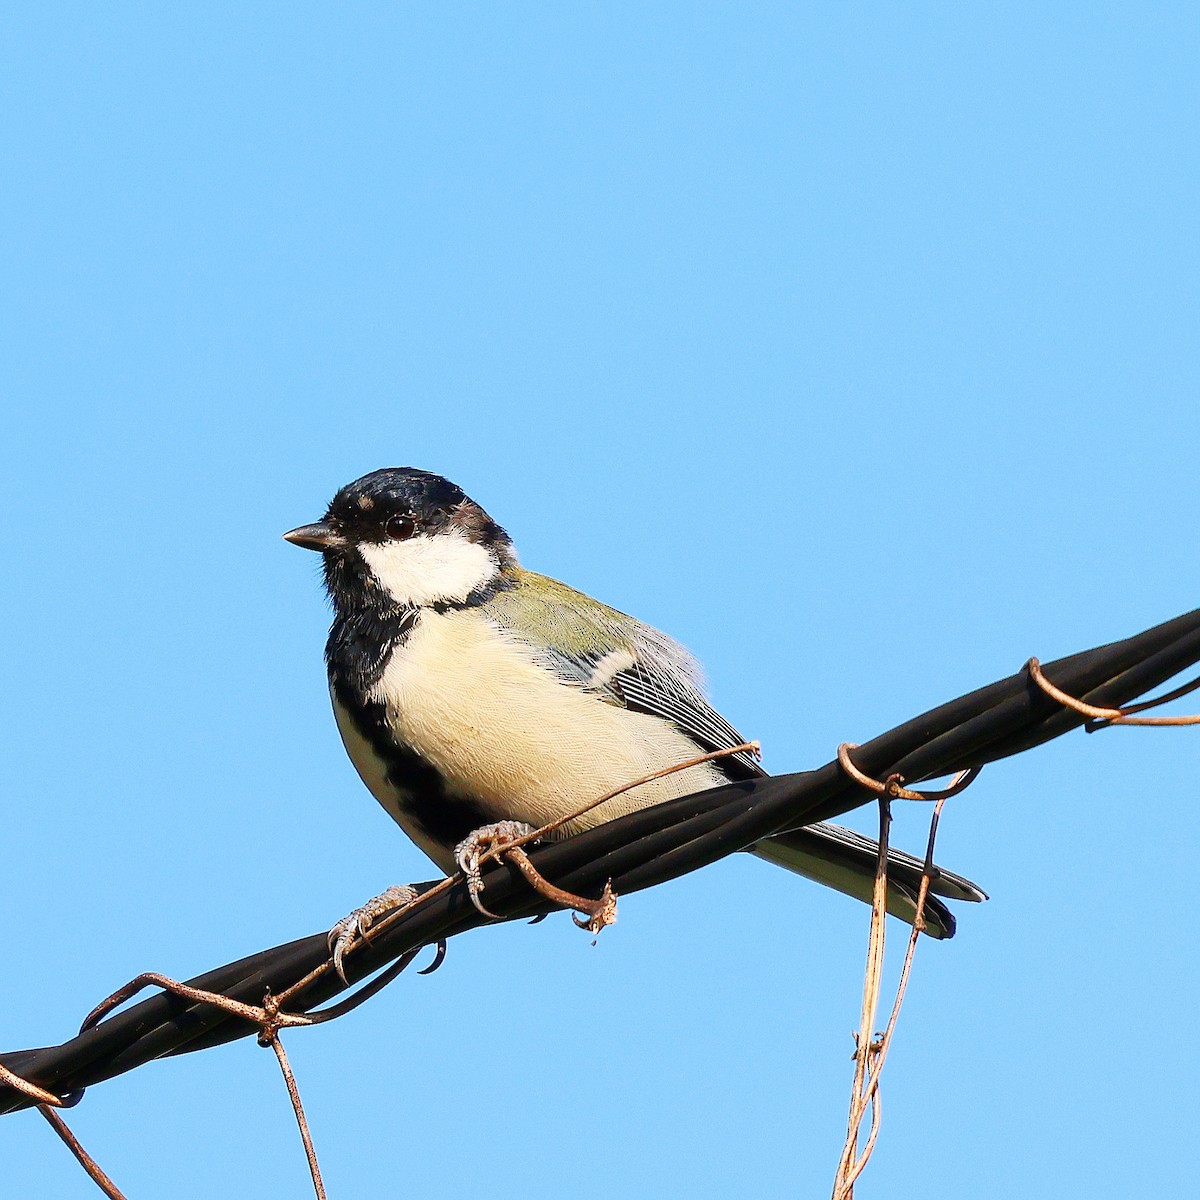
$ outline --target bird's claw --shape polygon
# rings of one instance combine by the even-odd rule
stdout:
[[[343,983],[348,983],[343,964],[344,955],[359,940],[369,940],[369,931],[376,918],[386,913],[411,903],[421,893],[407,885],[394,885],[353,911],[334,925],[327,935],[327,945],[333,961],[334,968]]]
[[[483,891],[480,863],[482,856],[490,850],[501,849],[519,839],[527,837],[534,832],[534,827],[524,822],[512,820],[503,820],[475,830],[455,848],[454,857],[467,882],[469,895],[472,903],[481,914],[495,920],[503,919],[485,907],[480,898]]]

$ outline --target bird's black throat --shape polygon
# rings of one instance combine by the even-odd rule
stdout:
[[[357,703],[365,702],[370,691],[378,681],[393,651],[405,642],[419,620],[420,609],[395,607],[383,609],[372,606],[364,606],[348,613],[338,613],[331,627],[326,647],[326,663],[331,686],[337,691],[344,687]]]
[[[328,561],[333,555],[327,555],[326,582],[336,612],[326,647],[326,662],[332,695],[384,766],[386,778],[404,812],[434,841],[449,848],[494,818],[482,805],[468,797],[449,791],[440,771],[410,747],[399,741],[390,722],[386,705],[374,696],[375,689],[393,653],[402,648],[422,618],[422,608],[398,606],[367,574],[348,564]],[[438,614],[452,607],[474,607],[511,583],[506,576],[455,605],[432,606]]]

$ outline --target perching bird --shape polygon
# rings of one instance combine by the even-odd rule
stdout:
[[[696,661],[668,636],[553,579],[522,569],[506,532],[460,488],[435,474],[409,467],[375,471],[339,490],[321,521],[289,531],[287,541],[323,553],[325,581],[335,615],[325,651],[337,727],[357,772],[380,803],[441,870],[454,871],[458,847],[479,830],[507,821],[537,828],[628,782],[709,751],[737,746],[745,741],[706,699]],[[752,853],[862,900],[871,900],[878,844],[864,836],[823,822],[757,843]],[[640,785],[563,827],[561,837],[657,802],[765,773],[745,751]],[[922,868],[921,860],[893,851],[889,860],[889,911],[912,923]],[[942,870],[931,884],[936,895],[974,902],[987,898],[972,882]],[[407,893],[391,890],[335,927],[340,949],[357,925]],[[951,937],[955,924],[947,908],[931,896],[926,911],[928,933]]]

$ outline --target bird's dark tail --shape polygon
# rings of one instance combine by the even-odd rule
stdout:
[[[870,904],[872,900],[879,844],[870,837],[824,822],[763,840],[750,849],[756,856]],[[925,908],[926,933],[938,939],[953,937],[956,919],[939,897],[976,902],[987,899],[986,893],[968,879],[938,868],[933,875]],[[888,849],[888,912],[910,924],[914,922],[919,888],[924,865],[922,860],[899,850]]]

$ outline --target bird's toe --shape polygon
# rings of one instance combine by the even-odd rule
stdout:
[[[408,885],[393,885],[353,911],[334,925],[327,936],[327,942],[336,972],[344,983],[348,982],[344,969],[343,961],[346,954],[356,942],[367,939],[370,928],[376,919],[384,914],[405,906],[417,898],[420,892]]]

